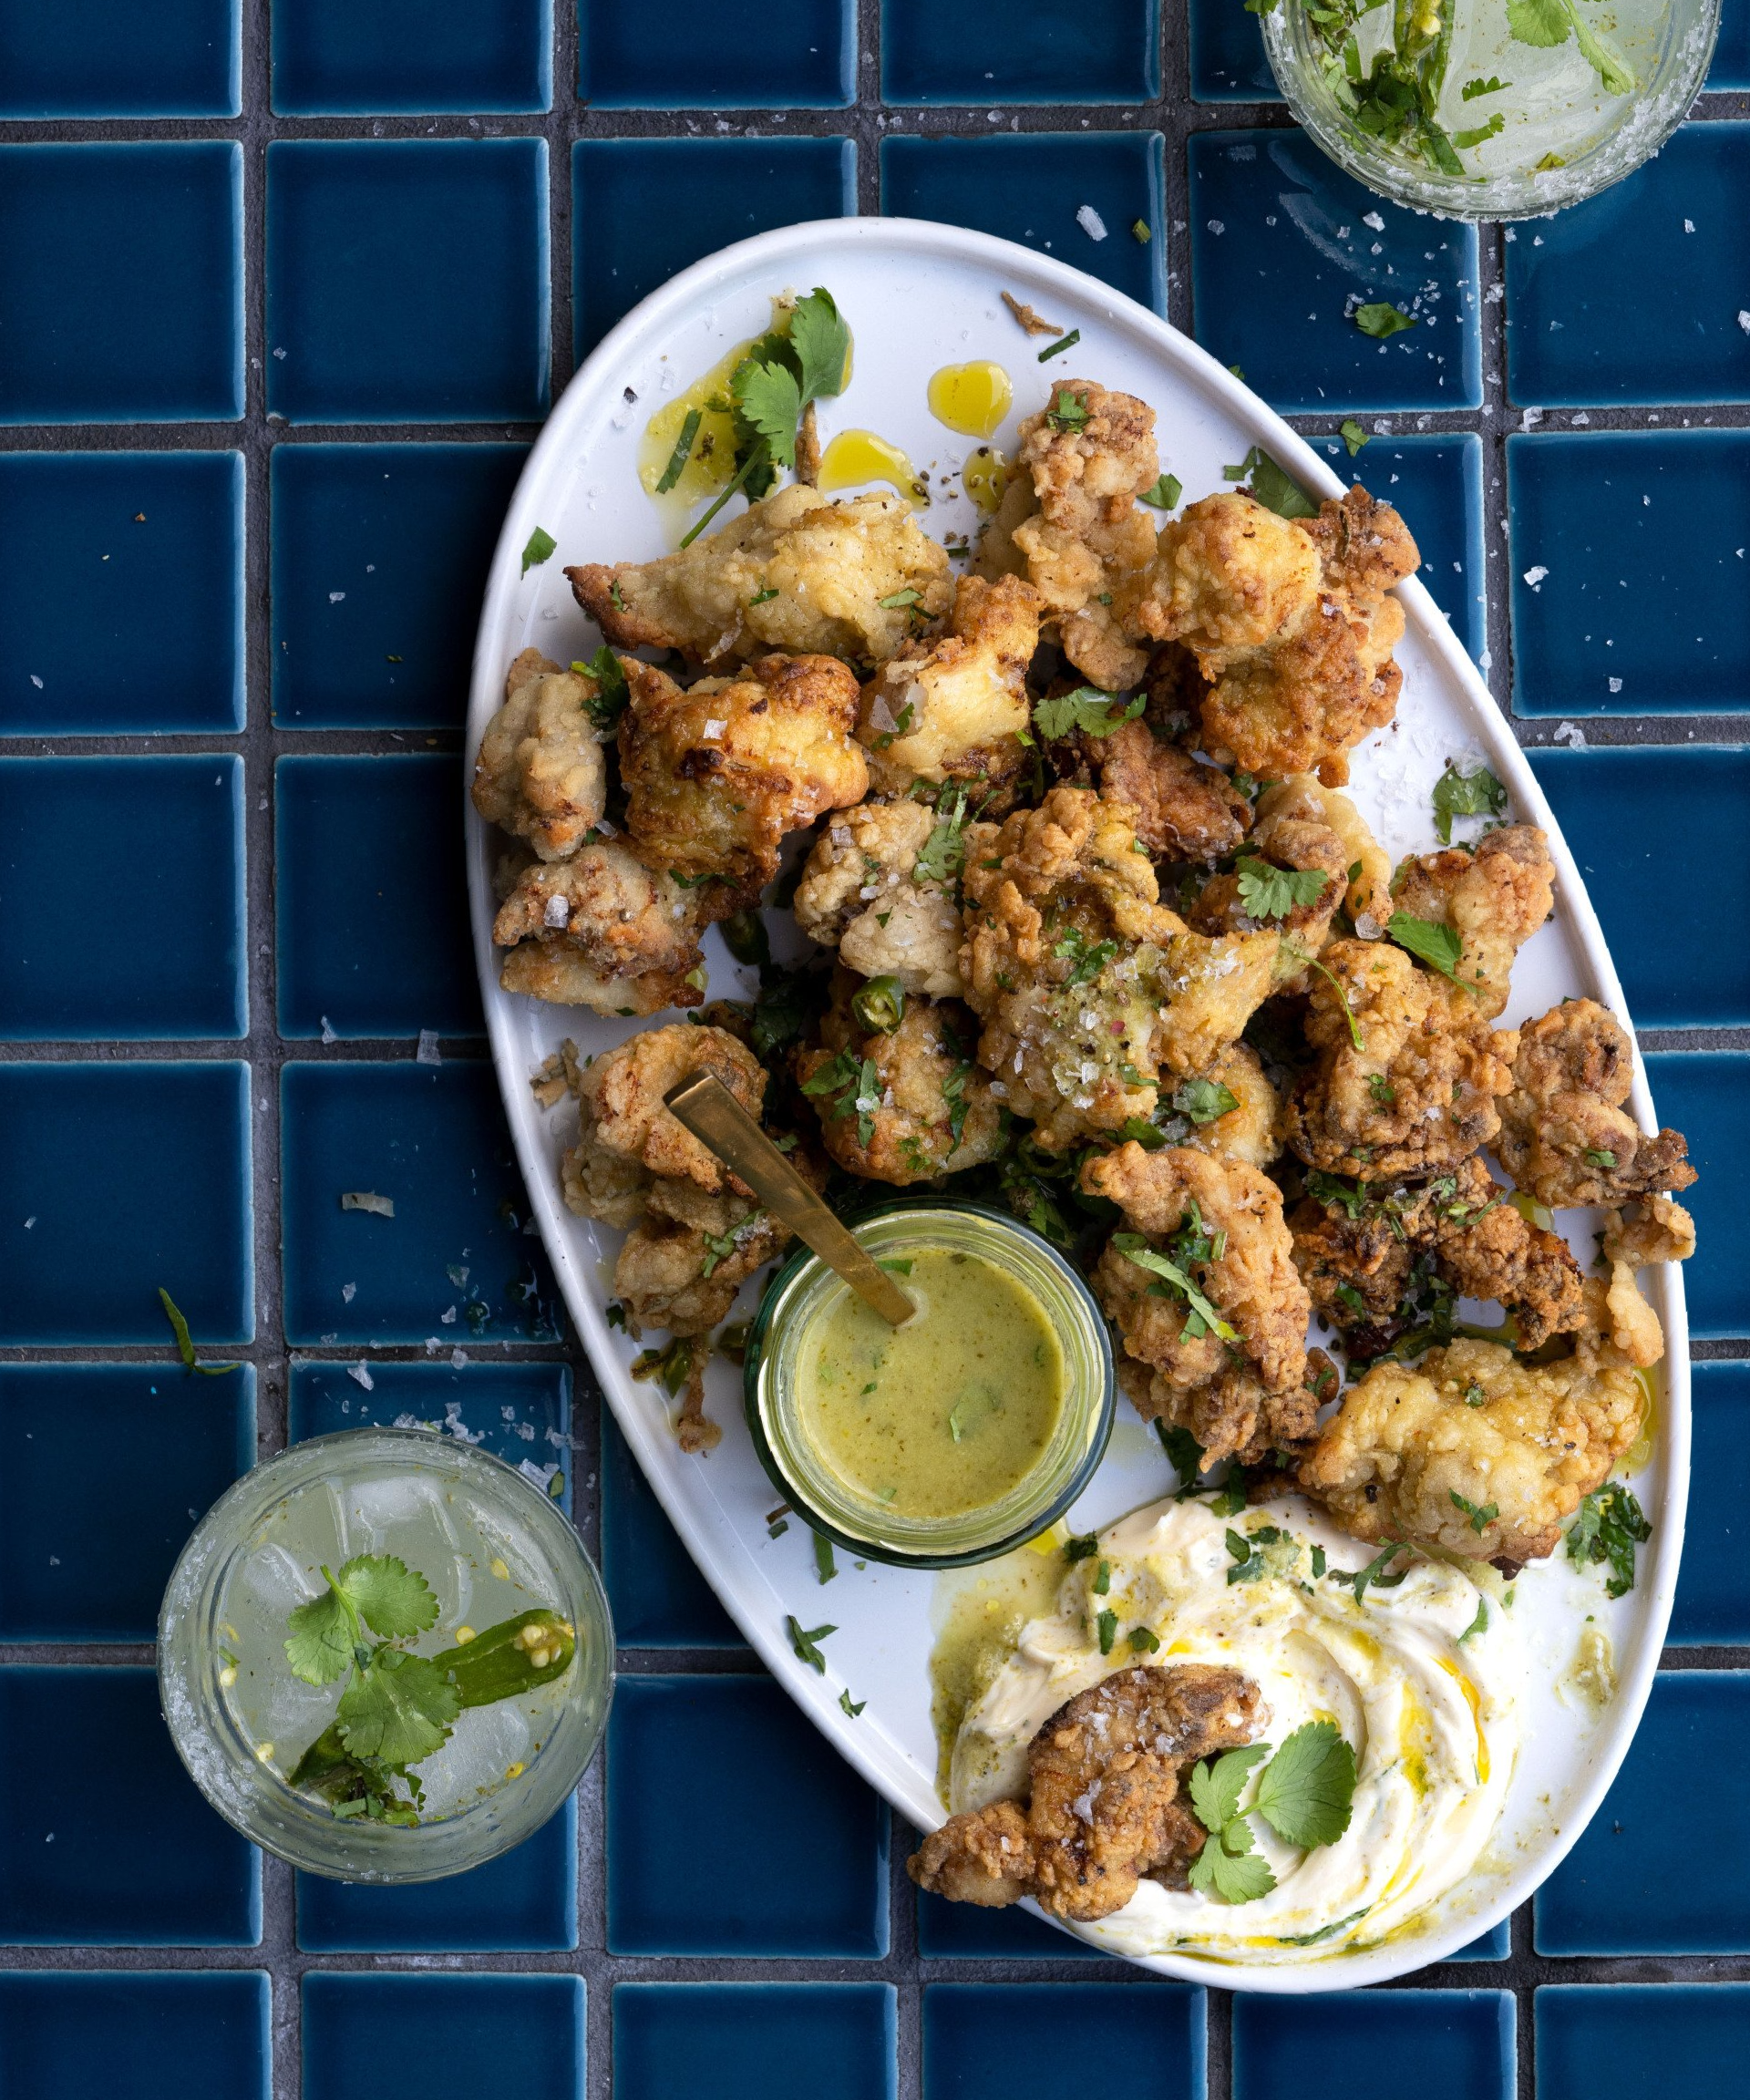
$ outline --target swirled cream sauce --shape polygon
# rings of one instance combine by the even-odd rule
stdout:
[[[1075,1564],[1061,1585],[1055,1611],[1027,1622],[1014,1653],[964,1716],[953,1750],[949,1799],[956,1812],[1026,1793],[1026,1749],[1043,1723],[1066,1700],[1132,1663],[1209,1662],[1238,1669],[1258,1683],[1270,1715],[1259,1740],[1276,1745],[1308,1721],[1333,1720],[1356,1754],[1357,1777],[1349,1827],[1333,1844],[1302,1852],[1282,1842],[1259,1816],[1251,1827],[1278,1883],[1269,1894],[1242,1905],[1144,1880],[1131,1902],[1083,1934],[1116,1954],[1196,1951],[1240,1964],[1316,1961],[1427,1926],[1430,1913],[1478,1864],[1498,1819],[1517,1755],[1525,1661],[1521,1642],[1491,1576],[1418,1558],[1395,1587],[1366,1586],[1361,1601],[1331,1574],[1365,1565],[1370,1552],[1292,1498],[1225,1518],[1198,1500],[1149,1505],[1101,1534],[1098,1552]],[[1240,1808],[1255,1796],[1261,1765],[1250,1776]],[[1230,1549],[1229,1532],[1249,1541],[1243,1560]]]

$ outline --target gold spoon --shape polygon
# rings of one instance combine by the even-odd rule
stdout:
[[[878,1264],[808,1185],[722,1082],[705,1072],[681,1082],[664,1096],[664,1105],[678,1121],[752,1189],[760,1202],[839,1275],[880,1316],[896,1327],[912,1317],[917,1308],[887,1271]]]

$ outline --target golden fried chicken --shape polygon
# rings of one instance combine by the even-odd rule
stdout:
[[[1192,1148],[1236,1159],[1261,1169],[1268,1166],[1282,1151],[1281,1126],[1283,1105],[1257,1053],[1244,1042],[1234,1042],[1221,1050],[1207,1071],[1175,1088],[1168,1102],[1177,1111],[1182,1100],[1202,1110],[1208,1105],[1202,1090],[1206,1084],[1225,1089],[1237,1105],[1226,1111],[1193,1127],[1178,1141]]]
[[[579,602],[615,645],[675,649],[711,666],[777,652],[883,663],[913,637],[919,625],[948,612],[953,589],[947,555],[919,528],[910,506],[898,496],[870,494],[834,503],[816,489],[796,485],[768,496],[718,531],[672,555],[647,563],[592,564],[565,570]]]
[[[1018,770],[1025,753],[1015,734],[1028,726],[1030,705],[1025,685],[1026,671],[1038,643],[1042,600],[1032,585],[1013,575],[990,582],[971,575],[959,583],[946,633],[937,639],[911,643],[883,664],[863,689],[857,736],[868,750],[871,779],[891,792],[903,792],[914,777],[940,783],[951,778],[1002,780]]]
[[[1520,947],[1544,924],[1553,907],[1554,867],[1544,833],[1534,826],[1510,824],[1484,836],[1473,850],[1454,849],[1405,860],[1394,882],[1393,901],[1396,910],[1417,919],[1450,927],[1462,940],[1462,952],[1455,971],[1469,990],[1452,987],[1446,994],[1455,1004],[1462,1000],[1486,1021],[1498,1017],[1508,1003],[1513,962]]]
[[[604,813],[607,781],[605,759],[589,706],[601,693],[597,680],[583,672],[566,672],[531,647],[512,662],[506,680],[506,701],[487,725],[476,763],[470,795],[479,815],[516,838],[526,839],[542,861],[560,861],[576,851]]]
[[[647,1328],[664,1329],[681,1337],[705,1333],[726,1318],[741,1283],[788,1246],[791,1234],[751,1198],[728,1190],[710,1195],[690,1179],[662,1179],[649,1186],[643,1214],[630,1230],[615,1263],[612,1291],[624,1308],[628,1330],[635,1336]]]
[[[1275,990],[1305,993],[1312,982],[1311,962],[1322,953],[1349,887],[1350,845],[1327,820],[1322,805],[1309,795],[1282,795],[1278,788],[1267,812],[1262,802],[1250,839],[1232,873],[1217,874],[1206,883],[1186,915],[1193,929],[1210,935],[1275,926],[1282,935]],[[1319,879],[1292,888],[1271,882],[1272,871]]]
[[[1603,1240],[1603,1253],[1613,1263],[1623,1263],[1634,1269],[1667,1261],[1689,1260],[1697,1241],[1693,1216],[1667,1194],[1652,1194],[1607,1213]]]
[[[1199,1760],[1252,1740],[1270,1719],[1255,1683],[1236,1671],[1206,1663],[1124,1668],[1069,1701],[1044,1724],[1029,1749],[1030,1803],[1003,1801],[951,1817],[906,1864],[914,1883],[953,1900],[1000,1908],[1030,1895],[1060,1919],[1086,1923],[1107,1916],[1130,1901],[1143,1875],[1156,1872],[1175,1882],[1200,1849],[1208,1833],[1177,1799],[1181,1774]]]
[[[633,842],[647,863],[683,877],[715,879],[703,909],[713,919],[747,906],[777,869],[781,839],[829,809],[860,802],[868,788],[864,756],[853,737],[858,690],[849,669],[828,656],[762,656],[732,678],[705,678],[685,691],[658,668],[629,661],[630,698],[619,727],[619,757],[628,798],[627,825]]]
[[[1323,785],[1314,774],[1298,774],[1271,784],[1259,797],[1254,818],[1260,829],[1305,823],[1322,825],[1336,836],[1344,852],[1343,893],[1339,901],[1363,939],[1374,939],[1383,932],[1395,907],[1391,894],[1392,862],[1348,793]]]
[[[1307,1011],[1306,1037],[1319,1056],[1289,1101],[1285,1128],[1288,1143],[1303,1161],[1323,1170],[1385,1182],[1421,1179],[1452,1171],[1496,1136],[1500,1126],[1497,1102],[1511,1086],[1511,1061],[1518,1039],[1510,1032],[1493,1032],[1469,1011],[1466,993],[1448,1000],[1446,982],[1418,968],[1408,954],[1390,942],[1340,940],[1330,943],[1320,961],[1329,975],[1315,973]]]
[[[1147,717],[1124,724],[1104,737],[1081,736],[1079,748],[1106,797],[1131,805],[1137,811],[1136,835],[1154,858],[1173,861],[1208,864],[1230,855],[1241,844],[1251,822],[1251,808],[1225,774],[1157,733]]]
[[[1142,1415],[1181,1424],[1204,1446],[1206,1463],[1234,1455],[1250,1463],[1273,1448],[1290,1448],[1311,1435],[1316,1408],[1305,1386],[1310,1298],[1296,1269],[1280,1190],[1264,1174],[1237,1159],[1174,1146],[1149,1152],[1133,1141],[1084,1162],[1080,1186],[1119,1205],[1129,1230],[1113,1235],[1093,1272],[1094,1288],[1140,1375],[1127,1377],[1125,1386]]]
[[[1156,1046],[1162,1067],[1179,1077],[1209,1071],[1225,1048],[1238,1040],[1252,1015],[1273,989],[1282,950],[1280,935],[1273,928],[1211,937],[1188,930],[1174,934],[1166,945],[1165,964],[1157,980],[1167,1002],[1158,1014]]]
[[[1402,679],[1391,654],[1404,629],[1404,613],[1389,589],[1419,562],[1415,544],[1396,511],[1354,487],[1342,499],[1327,499],[1314,520],[1283,520],[1239,489],[1203,498],[1161,529],[1155,558],[1139,580],[1118,588],[1114,612],[1127,632],[1189,644],[1210,687],[1199,702],[1204,744],[1215,759],[1271,778],[1312,771],[1332,787],[1347,779],[1347,752],[1370,731],[1391,721]]]
[[[704,983],[696,892],[688,891],[664,872],[652,871],[623,841],[597,840],[562,862],[534,862],[522,870],[493,921],[493,942],[507,950],[499,977],[504,989],[558,1004],[583,1005],[598,1013],[647,1014],[685,1001]]]
[[[851,1004],[862,986],[843,970],[835,973],[830,1004],[820,1024],[820,1044],[797,1054],[796,1076],[819,1115],[825,1147],[840,1166],[860,1178],[904,1186],[983,1164],[1002,1150],[1004,1120],[985,1077],[971,1061],[977,1024],[960,1002],[908,996],[897,1027],[872,1027],[859,1017]]]
[[[1633,1045],[1612,1015],[1590,999],[1570,999],[1520,1028],[1511,1090],[1502,1107],[1501,1160],[1519,1189],[1551,1208],[1596,1204],[1618,1208],[1632,1199],[1686,1188],[1696,1179],[1683,1135],[1668,1127],[1651,1137],[1642,1131],[1626,1111],[1633,1068]]]
[[[940,826],[952,827],[953,803],[943,816],[920,801],[901,799],[863,804],[834,815],[811,850],[793,901],[798,926],[821,945],[838,948],[841,961],[865,977],[895,976],[905,992],[945,998],[961,993],[962,913],[952,893],[952,871],[925,852]]]

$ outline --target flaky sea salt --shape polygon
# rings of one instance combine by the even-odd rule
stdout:
[[[1084,204],[1079,206],[1076,214],[1077,222],[1089,238],[1096,242],[1104,241],[1107,236],[1107,230],[1101,215],[1091,205]]]

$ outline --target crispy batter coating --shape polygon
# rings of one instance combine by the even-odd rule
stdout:
[[[604,811],[607,782],[605,759],[586,705],[599,694],[598,683],[588,674],[564,671],[532,648],[516,657],[508,673],[505,703],[488,723],[477,758],[470,795],[480,816],[516,837],[528,839],[542,861],[559,861],[575,852]]]
[[[1503,1104],[1499,1157],[1518,1188],[1552,1208],[1594,1204],[1618,1208],[1632,1199],[1688,1188],[1696,1179],[1683,1135],[1668,1127],[1651,1137],[1641,1131],[1624,1107],[1631,1090],[1634,1055],[1630,1038],[1609,1012],[1590,999],[1570,999],[1520,1029],[1511,1091]]]
[[[1129,1901],[1145,1872],[1175,1878],[1200,1849],[1207,1833],[1177,1800],[1180,1773],[1198,1760],[1254,1739],[1270,1719],[1255,1683],[1237,1672],[1211,1664],[1125,1668],[1065,1704],[1043,1724],[1029,1750],[1030,1804],[1005,1801],[951,1817],[907,1863],[916,1884],[954,1900],[1000,1908],[1030,1894],[1059,1918],[1086,1923],[1107,1916]]]
[[[819,1114],[825,1147],[841,1167],[862,1178],[903,1187],[983,1163],[1002,1150],[1004,1121],[986,1079],[971,1061],[977,1024],[959,1001],[908,997],[898,1029],[890,1032],[864,1028],[850,1008],[859,983],[845,970],[835,973],[830,1004],[820,1024],[820,1045],[798,1053],[796,1076]]]
[[[1393,899],[1395,909],[1420,919],[1449,926],[1459,934],[1464,947],[1456,971],[1474,990],[1451,987],[1446,994],[1455,1004],[1461,999],[1486,1021],[1498,1017],[1508,1004],[1512,964],[1521,945],[1548,920],[1553,906],[1554,869],[1544,833],[1531,825],[1510,825],[1483,836],[1473,852],[1457,848],[1405,860],[1397,874]]]
[[[948,611],[953,592],[948,557],[918,526],[910,506],[897,496],[870,494],[835,503],[812,488],[783,488],[695,545],[650,563],[577,566],[565,571],[580,604],[615,645],[676,649],[706,664],[728,664],[775,651],[796,655],[833,655],[882,664],[913,636],[916,620],[934,620]],[[882,604],[909,592],[918,596],[899,604]]]
[[[1291,1097],[1286,1118],[1287,1142],[1304,1162],[1323,1170],[1381,1181],[1415,1180],[1450,1172],[1497,1135],[1500,1126],[1497,1102],[1511,1086],[1511,1060],[1518,1039],[1510,1032],[1492,1032],[1467,1009],[1467,996],[1446,999],[1445,982],[1419,969],[1405,952],[1388,942],[1341,940],[1330,943],[1320,961],[1331,977],[1314,973],[1305,1032],[1319,1058]],[[1349,1016],[1363,1045],[1355,1048]]]
[[[687,998],[690,975],[702,968],[695,893],[685,890],[665,873],[653,872],[623,841],[596,841],[561,863],[531,863],[517,880],[494,920],[493,942],[511,951],[503,960],[500,980],[505,989],[559,1004],[584,1005],[601,1014],[650,1014]]]
[[[1168,1003],[1158,1016],[1157,1048],[1162,1067],[1179,1077],[1208,1072],[1227,1046],[1238,1040],[1254,1013],[1272,991],[1281,952],[1281,936],[1273,928],[1210,937],[1188,930],[1176,933],[1167,944],[1165,967],[1158,981]]]
[[[863,688],[857,735],[869,752],[871,776],[878,785],[901,793],[914,777],[940,783],[951,778],[1002,780],[1018,769],[1025,756],[1015,732],[1027,728],[1030,706],[1024,676],[1038,643],[1043,600],[1031,584],[1014,575],[991,582],[972,575],[960,582],[946,633],[936,640],[912,643],[887,661]]]
[[[659,1179],[649,1187],[643,1214],[629,1232],[615,1263],[612,1290],[624,1307],[628,1330],[635,1335],[651,1327],[685,1337],[705,1333],[726,1318],[741,1283],[789,1244],[790,1233],[750,1198],[726,1190],[710,1195],[690,1179]]]
[[[1130,1358],[1150,1375],[1126,1384],[1140,1413],[1180,1423],[1203,1445],[1208,1463],[1234,1454],[1250,1462],[1273,1447],[1291,1448],[1312,1433],[1315,1405],[1305,1385],[1309,1298],[1295,1264],[1280,1190],[1261,1172],[1239,1160],[1174,1146],[1150,1152],[1129,1141],[1117,1150],[1087,1159],[1081,1171],[1082,1189],[1119,1204],[1127,1225],[1185,1271],[1234,1333],[1227,1340],[1198,1315],[1183,1292],[1109,1242],[1094,1271],[1093,1284]],[[1201,1259],[1168,1244],[1187,1225],[1207,1237],[1211,1251]]]
[[[917,862],[938,823],[937,812],[918,801],[868,802],[833,816],[810,852],[793,901],[798,926],[823,946],[838,946],[842,962],[865,977],[896,975],[906,993],[949,998],[961,993],[962,915],[947,881],[918,877]]]
[[[1690,1213],[1668,1195],[1653,1194],[1607,1213],[1602,1249],[1608,1260],[1638,1268],[1665,1261],[1688,1260],[1696,1245],[1694,1222]]]
[[[1333,787],[1347,778],[1347,753],[1366,733],[1391,721],[1402,679],[1390,654],[1404,631],[1404,613],[1389,587],[1417,566],[1418,552],[1398,513],[1357,488],[1325,502],[1312,520],[1284,520],[1240,489],[1204,497],[1162,528],[1154,561],[1127,593],[1121,584],[1115,611],[1130,632],[1189,644],[1209,684],[1200,709],[1205,746],[1218,760],[1271,778],[1311,771]]]
[[[1203,1077],[1227,1088],[1238,1105],[1226,1114],[1192,1128],[1180,1141],[1189,1147],[1224,1156],[1261,1170],[1281,1154],[1282,1103],[1257,1053],[1247,1044],[1235,1041],[1220,1053]]]
[[[863,752],[853,737],[858,690],[849,669],[827,656],[762,656],[734,677],[705,679],[685,691],[658,668],[629,661],[630,698],[619,727],[619,757],[628,798],[627,827],[641,854],[651,865],[685,876],[718,878],[705,908],[714,918],[743,907],[777,871],[782,838],[825,812],[860,801],[868,787]]]
[[[1332,831],[1341,843],[1344,855],[1343,906],[1363,939],[1376,938],[1384,930],[1394,908],[1390,889],[1393,868],[1391,857],[1375,838],[1351,797],[1340,789],[1324,786],[1313,774],[1299,774],[1273,783],[1260,795],[1255,814],[1259,828],[1317,822]]]
[[[1208,864],[1226,857],[1239,848],[1251,823],[1251,808],[1225,774],[1157,734],[1147,718],[1127,723],[1105,737],[1081,737],[1080,747],[1105,796],[1131,805],[1137,811],[1136,834],[1152,856],[1171,861]]]
[[[1282,783],[1262,800],[1247,849],[1240,855],[1240,869],[1250,863],[1323,876],[1323,886],[1310,901],[1293,904],[1285,914],[1260,917],[1247,911],[1238,871],[1216,875],[1203,888],[1188,914],[1189,924],[1200,932],[1214,934],[1274,926],[1283,936],[1274,989],[1291,993],[1308,991],[1313,975],[1309,962],[1321,954],[1330,937],[1333,922],[1349,888],[1348,871],[1354,858],[1350,843],[1327,820],[1323,803],[1312,794],[1282,794]],[[1317,790],[1317,795],[1336,798],[1335,790]]]

